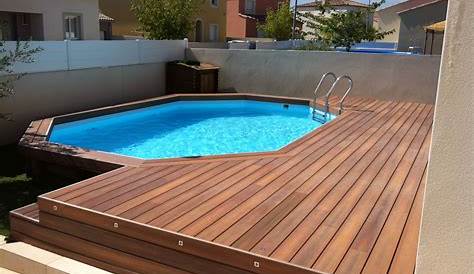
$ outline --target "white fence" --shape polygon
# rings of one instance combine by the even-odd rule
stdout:
[[[90,40],[86,41],[52,41],[30,42],[31,48],[39,47],[43,49],[34,58],[36,62],[27,64],[21,63],[15,64],[13,69],[17,73],[26,73],[70,70],[91,68],[121,66],[128,65],[159,63],[179,59],[183,59],[186,45],[185,40],[139,40],[103,41]],[[6,50],[15,48],[17,42],[6,42]]]

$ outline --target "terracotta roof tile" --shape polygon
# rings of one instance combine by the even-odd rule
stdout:
[[[333,6],[343,6],[362,7],[368,7],[368,5],[356,1],[348,0],[326,0],[326,5]],[[322,1],[318,0],[320,1],[316,1],[304,4],[298,5],[298,7],[314,7],[318,6],[322,4]]]

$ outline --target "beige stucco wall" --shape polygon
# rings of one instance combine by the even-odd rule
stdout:
[[[226,0],[219,0],[217,7],[211,5],[211,0],[205,0],[201,6],[197,16],[197,19],[201,20],[203,24],[203,34],[202,41],[210,41],[210,32],[209,27],[210,29],[210,24],[214,24],[218,25],[219,33],[219,37],[218,41],[222,42],[226,40]],[[189,36],[190,41],[194,41],[195,35],[193,30]]]
[[[98,0],[0,0],[0,11],[36,13],[43,14],[44,40],[64,40],[63,13],[76,13],[82,15],[82,25],[83,39],[90,40],[100,40],[98,17]]]
[[[446,17],[447,1],[441,1],[436,3],[431,4],[412,10],[400,13],[400,23],[398,49],[402,51],[407,51],[410,46],[414,46],[423,48],[425,41],[425,31],[424,27],[432,24],[438,22],[445,20]],[[433,54],[441,54],[443,33],[439,34],[436,34],[433,45]],[[430,45],[431,40],[431,36],[428,36],[429,40],[427,44]],[[429,53],[429,48],[427,50]]]
[[[129,0],[98,0],[101,11],[107,15],[115,19],[112,30],[114,36],[140,36],[143,34],[138,30],[139,28],[135,14],[130,10],[131,5]],[[203,41],[209,41],[209,24],[217,24],[219,27],[219,41],[225,41],[226,35],[226,0],[218,0],[218,7],[215,7],[210,4],[212,0],[203,0],[202,4],[196,17],[202,21],[203,25]],[[194,42],[194,33],[192,30],[189,35],[189,40]]]
[[[5,121],[0,119],[0,145],[16,142],[25,130],[31,120],[84,110],[163,95],[165,88],[165,63],[150,64],[76,70],[27,74],[19,81],[15,83],[15,96],[0,99],[0,112],[13,114],[13,121]]]
[[[386,31],[394,30],[394,33],[385,36],[381,41],[390,42],[398,42],[400,29],[400,18],[397,13],[399,7],[390,7],[376,12],[376,17],[378,18],[377,22],[374,22],[374,27]]]
[[[474,1],[456,0],[450,0],[448,10],[448,23],[445,40],[438,90],[438,98],[436,103],[433,136],[428,169],[428,179],[424,204],[417,268],[417,274],[434,273],[473,273],[474,269],[474,171],[474,115],[472,111],[474,106],[474,75],[472,71],[474,64],[474,33],[471,28],[474,20]]]
[[[101,11],[105,14],[111,17],[115,20],[112,26],[112,31],[114,36],[141,36],[141,32],[138,31],[138,25],[136,17],[132,11],[130,10],[131,6],[131,0],[99,0],[99,6]]]
[[[283,51],[275,50],[237,50],[215,49],[188,49],[186,53],[187,57],[221,66],[219,77],[219,88],[227,90],[312,98],[314,90],[322,74],[331,71],[338,75],[347,74],[353,78],[354,82],[353,95],[391,100],[412,101],[434,103],[437,84],[440,56],[417,56],[372,54],[337,52],[298,51],[288,50]]]

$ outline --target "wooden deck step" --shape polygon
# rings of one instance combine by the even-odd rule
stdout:
[[[262,274],[313,273],[412,273],[415,269],[417,244],[433,116],[433,106],[408,102],[387,102],[364,98],[352,98],[346,111],[332,122],[326,124],[278,152],[256,155],[216,157],[177,161],[148,161],[137,167],[127,166],[38,197],[38,204],[12,213],[13,236],[65,253],[109,270],[131,271],[153,273],[153,269],[159,269],[163,273],[258,273]]]

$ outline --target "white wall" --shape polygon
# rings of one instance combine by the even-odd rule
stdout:
[[[19,63],[14,66],[14,71],[18,73],[25,73],[55,71],[102,67],[142,64],[163,62],[178,59],[182,59],[184,55],[185,40],[123,40],[111,41],[89,40],[87,41],[52,41],[30,42],[30,48],[39,48],[43,49],[34,58],[36,62],[27,64]],[[16,42],[6,42],[6,49],[12,50],[16,47]]]
[[[354,84],[352,95],[377,98],[385,100],[412,101],[430,103],[434,103],[436,91],[440,58],[439,56],[426,56],[392,55],[336,52],[301,51],[293,50],[278,51],[274,50],[234,50],[212,49],[188,49],[186,54],[188,58],[221,66],[219,74],[219,89],[241,92],[248,92],[288,96],[312,98],[314,90],[322,74],[331,71],[338,75],[347,74],[353,78]]]
[[[44,36],[44,40],[64,40],[63,17],[64,13],[73,13],[80,14],[82,17],[83,39],[90,40],[96,40],[100,39],[98,16],[99,11],[98,0],[0,0],[0,11],[33,13],[42,14],[43,20]]]
[[[426,188],[423,212],[420,243],[418,251],[417,273],[473,273],[474,269],[474,115],[474,75],[472,71],[474,64],[474,33],[471,28],[474,20],[474,1],[450,0],[448,6],[447,28],[445,38],[434,119],[434,125],[428,172],[428,179]]]
[[[181,41],[81,41],[71,42],[68,50],[65,42],[38,42],[33,45],[39,45],[44,49],[33,64],[22,64],[15,67],[17,72],[28,72],[23,78],[14,84],[15,94],[10,97],[0,99],[0,113],[11,113],[12,121],[5,121],[0,119],[0,145],[16,142],[32,120],[63,114],[163,95],[165,91],[165,62],[184,58],[185,42]]]

